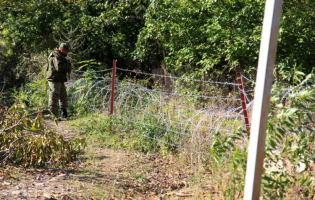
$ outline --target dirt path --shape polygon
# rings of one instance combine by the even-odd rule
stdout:
[[[130,153],[120,150],[116,150],[89,145],[81,157],[66,169],[59,170],[53,169],[29,169],[10,167],[0,169],[0,199],[64,199],[68,200],[73,199],[179,199],[198,199],[188,188],[189,182],[194,174],[191,170],[191,167],[185,165],[184,163],[174,162],[173,157],[163,157],[159,155],[146,155]],[[68,127],[65,121],[60,122],[57,128],[51,120],[46,120],[46,125],[51,128],[55,129],[58,133],[64,135],[65,139],[70,139],[78,133]]]

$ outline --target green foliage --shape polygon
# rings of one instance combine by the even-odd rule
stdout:
[[[34,117],[26,112],[24,103],[18,105],[14,105],[0,122],[0,140],[1,144],[0,151],[0,158],[3,163],[11,163],[17,165],[22,165],[26,167],[34,166],[35,167],[45,167],[43,166],[61,167],[74,160],[78,154],[86,145],[84,138],[76,138],[71,141],[65,141],[62,135],[57,134],[55,131],[46,129],[42,117],[42,113],[40,112]]]
[[[124,132],[128,135],[130,134],[133,137],[126,137],[126,146],[133,149],[143,152],[147,153],[148,152],[160,152],[163,154],[174,153],[178,152],[178,142],[182,139],[178,133],[176,133],[174,128],[168,128],[166,123],[160,120],[153,116],[147,116],[143,123],[134,123],[130,121],[137,121],[138,119],[130,116],[128,121],[122,118],[117,118],[115,121],[115,125],[120,128],[117,130]]]
[[[2,28],[3,28],[1,36],[5,42],[8,48],[10,49],[8,53],[13,53],[13,51],[23,52],[24,51],[30,51],[36,53],[38,53],[50,47],[50,48],[56,45],[55,41],[52,38],[53,28],[57,19],[65,16],[66,10],[66,5],[55,1],[46,0],[34,1],[15,1],[5,0],[0,3],[1,12],[0,19]]]
[[[115,1],[108,1],[90,0],[88,1],[84,1],[81,7],[82,13],[81,20],[82,28],[81,26],[82,31],[85,35],[86,41],[83,48],[87,48],[87,50],[90,57],[95,58],[100,61],[104,62],[104,58],[106,64],[111,65],[113,58],[118,59],[121,67],[122,65],[128,67],[137,64],[132,61],[131,52],[134,50],[139,30],[143,27],[144,21],[143,16],[145,13],[148,1],[144,0],[136,0],[128,2],[123,0]]]
[[[303,78],[302,73],[297,73],[296,85],[288,89],[288,85],[279,84],[275,84],[273,88],[272,107],[268,124],[265,159],[264,164],[263,184],[262,185],[263,191],[262,195],[268,199],[284,199],[282,198],[296,199],[300,198],[305,199],[312,198],[315,193],[314,186],[315,182],[312,178],[314,171],[314,161],[315,163],[314,151],[315,129],[314,129],[315,95],[314,85],[315,81],[312,74]],[[234,198],[239,191],[243,191],[243,187],[246,167],[246,159],[247,155],[246,142],[244,145],[244,138],[248,133],[239,129],[235,134],[229,135],[224,135],[217,133],[212,137],[213,142],[210,150],[211,158],[215,162],[210,162],[209,170],[214,170],[218,168],[226,170],[225,166],[229,165],[229,180],[231,184],[223,189],[224,196],[227,198]]]
[[[314,147],[315,133],[314,125],[315,99],[314,80],[313,75],[308,75],[305,80],[295,87],[284,97],[283,85],[275,85],[273,90],[277,95],[273,95],[272,102],[277,108],[275,110],[271,110],[266,143],[266,154],[265,165],[266,171],[264,175],[264,193],[270,196],[270,198],[284,198],[288,195],[296,195],[303,198],[309,198],[315,195],[315,191],[313,186],[315,183],[311,178],[312,176],[315,158],[314,155]]]
[[[18,1],[2,0],[0,4],[0,73],[10,82],[9,87],[27,82],[32,70],[27,70],[31,64],[35,70],[37,55],[42,55],[46,58],[51,50],[61,42],[70,42],[72,49],[71,58],[74,68],[78,68],[83,65],[80,61],[93,59],[102,63],[101,68],[110,68],[113,58],[118,59],[119,66],[130,69],[138,69],[149,72],[153,68],[165,66],[167,71],[173,74],[177,72],[187,76],[200,79],[206,74],[207,79],[235,80],[234,68],[239,66],[243,69],[243,73],[253,79],[256,74],[265,1],[261,0],[198,1],[184,0],[173,0],[159,1],[139,0],[127,1],[123,0],[113,1],[87,0],[62,0],[56,1],[44,0]],[[312,27],[314,27],[313,13],[314,5],[311,0],[300,1],[294,0],[284,2],[280,28],[276,72],[280,80],[294,82],[295,72],[300,71],[306,74],[310,73],[315,62],[312,53],[314,41]],[[19,77],[19,81],[14,81],[15,77]]]
[[[203,73],[212,74],[213,79],[219,77],[225,79],[230,78],[234,79],[234,67],[239,66],[243,69],[243,72],[252,78],[256,75],[256,71],[260,42],[265,1],[261,0],[255,1],[242,0],[222,1],[207,1],[170,0],[166,1],[152,1],[147,10],[145,17],[145,26],[141,31],[138,37],[137,48],[134,54],[136,59],[153,63],[161,62],[166,62],[166,69],[171,72],[178,71],[185,72],[192,77],[202,77]],[[313,14],[314,5],[312,1],[294,1],[284,2],[279,39],[279,45],[277,55],[277,66],[280,80],[290,81],[294,75],[294,66],[304,73],[310,73],[314,64],[314,60],[312,53],[313,46],[307,44],[314,44],[314,39],[312,29],[314,25]]]
[[[100,113],[95,113],[93,114],[88,114],[87,116],[79,118],[73,121],[69,121],[69,124],[75,128],[76,129],[80,130],[81,134],[83,133],[89,135],[91,139],[90,143],[96,143],[96,145],[105,147],[116,148],[123,146],[122,138],[121,133],[117,132],[114,126],[111,127],[111,118]]]
[[[314,11],[315,7],[314,2],[311,0],[300,1],[296,0],[290,1],[283,1],[283,13],[281,19],[281,26],[279,34],[279,41],[277,55],[278,53],[277,62],[278,62],[277,66],[279,69],[280,79],[288,81],[293,81],[295,71],[300,71],[306,74],[311,73],[315,62],[313,55],[309,53],[314,49],[314,34],[313,29],[315,21]]]
[[[68,89],[68,96],[72,96],[76,99],[75,100],[71,106],[72,106],[72,110],[78,115],[84,114],[94,107],[93,105],[98,105],[105,101],[109,99],[105,99],[99,98],[101,94],[98,93],[98,87],[103,87],[109,84],[107,81],[101,80],[97,80],[96,75],[92,70],[88,68],[84,73],[81,78],[77,79],[70,88],[69,86]],[[82,67],[87,67],[85,63]],[[98,73],[97,76],[101,76]]]
[[[147,153],[148,152],[161,152],[164,154],[170,153],[174,153],[178,151],[176,144],[179,140],[179,136],[170,132],[166,133],[161,126],[165,128],[165,124],[159,123],[157,125],[157,121],[154,117],[145,122],[152,124],[150,125],[144,126],[140,124],[130,123],[130,122],[120,118],[118,118],[114,115],[111,117],[105,116],[101,114],[95,113],[96,114],[89,115],[83,118],[77,120],[69,123],[71,124],[85,133],[90,135],[95,141],[99,145],[107,147],[118,148],[122,147]]]
[[[213,141],[209,151],[210,151],[210,160],[210,165],[208,170],[215,171],[220,169],[222,174],[228,173],[228,177],[229,185],[223,186],[226,183],[222,183],[222,191],[225,198],[232,199],[236,198],[239,194],[239,192],[244,190],[245,176],[246,169],[247,151],[246,145],[244,146],[240,146],[237,144],[242,144],[244,141],[244,137],[247,137],[247,132],[240,129],[229,135],[223,135],[217,132],[216,134],[211,137]]]
[[[33,82],[25,84],[25,86],[20,88],[20,92],[16,92],[15,98],[17,103],[23,103],[27,105],[27,107],[32,108],[41,108],[43,109],[47,107],[48,103],[48,87],[49,89],[48,83],[46,79],[42,78],[43,79],[38,79],[33,81]]]
[[[257,61],[261,31],[261,26],[264,1],[254,1],[249,4],[247,0],[237,1],[194,1],[178,0],[172,1],[152,1],[147,10],[145,27],[140,32],[135,53],[136,58],[142,60],[165,60],[168,71],[180,71],[185,72],[192,77],[201,77],[203,73],[219,75],[234,69],[235,66],[241,65],[246,73],[251,73]],[[223,78],[227,79],[227,73],[225,73]]]

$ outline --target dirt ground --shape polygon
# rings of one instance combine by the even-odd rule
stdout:
[[[205,192],[199,192],[192,190],[189,186],[194,180],[195,174],[192,167],[184,163],[174,162],[174,157],[165,157],[153,154],[147,155],[132,153],[121,150],[116,150],[90,145],[88,146],[78,160],[65,169],[29,169],[13,167],[0,168],[0,199],[51,199],[49,200],[58,199],[68,200],[81,199],[182,199],[204,199]],[[60,134],[64,135],[65,139],[70,139],[77,134],[75,131],[67,126],[66,121],[61,121],[57,127],[52,121],[47,119],[45,125],[56,130]]]

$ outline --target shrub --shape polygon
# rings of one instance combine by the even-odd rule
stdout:
[[[30,83],[25,84],[24,86],[19,89],[21,90],[14,93],[16,93],[14,98],[17,103],[22,103],[26,104],[27,107],[38,108],[46,108],[48,105],[48,84],[47,80],[43,77],[39,78],[43,75],[41,74],[37,79]]]
[[[6,113],[0,124],[0,158],[3,164],[10,163],[27,167],[32,166],[37,166],[42,167],[48,165],[54,167],[62,166],[75,159],[78,154],[86,145],[84,138],[76,138],[71,141],[65,141],[63,136],[56,133],[55,131],[47,129],[43,120],[41,112],[30,114],[25,111],[25,104],[16,104]]]
[[[315,157],[314,158],[315,148],[314,142],[315,138],[314,134],[315,130],[314,126],[315,98],[314,81],[310,74],[305,80],[289,90],[283,90],[283,88],[288,88],[281,85],[276,85],[273,89],[275,94],[272,99],[272,103],[276,108],[271,110],[266,142],[266,150],[265,169],[263,185],[264,193],[271,198],[292,198],[313,199],[315,192],[314,186],[315,182],[313,178]]]

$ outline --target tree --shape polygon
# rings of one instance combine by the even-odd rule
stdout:
[[[286,81],[293,81],[297,71],[300,71],[308,75],[312,70],[315,63],[315,58],[313,54],[315,46],[315,34],[314,30],[315,24],[315,6],[314,1],[308,0],[294,0],[292,1],[283,1],[283,12],[281,20],[281,26],[279,36],[277,66],[279,73],[279,79]]]
[[[233,70],[236,66],[240,66],[245,74],[255,79],[258,60],[265,0],[230,0],[213,1],[205,0],[201,1],[185,0],[166,0],[164,1],[151,1],[150,5],[145,16],[145,26],[141,31],[138,38],[136,51],[134,53],[135,58],[148,63],[153,63],[156,67],[165,61],[168,72],[180,71],[194,77],[202,77],[204,73],[212,74],[211,78],[218,77],[225,80],[229,78],[235,79]],[[297,70],[306,73],[311,72],[314,61],[312,50],[314,47],[314,32],[312,28],[315,22],[314,17],[314,10],[315,4],[309,0],[303,1],[296,0],[292,1],[284,1],[283,11],[282,15],[276,66],[280,80],[291,80]]]
[[[250,1],[246,0],[236,1],[211,1],[170,0],[166,1],[152,1],[148,9],[146,16],[146,26],[140,32],[137,43],[137,49],[134,54],[136,58],[144,61],[161,60],[165,59],[166,64],[168,71],[176,71],[180,70],[194,77],[202,77],[204,73],[208,73],[218,75],[232,70],[237,66],[241,65],[244,71],[250,73],[254,70],[257,63],[259,45],[260,39],[263,10],[263,1]],[[163,59],[163,52],[167,53]],[[234,75],[234,70],[230,73]],[[223,78],[227,78],[225,73]]]

